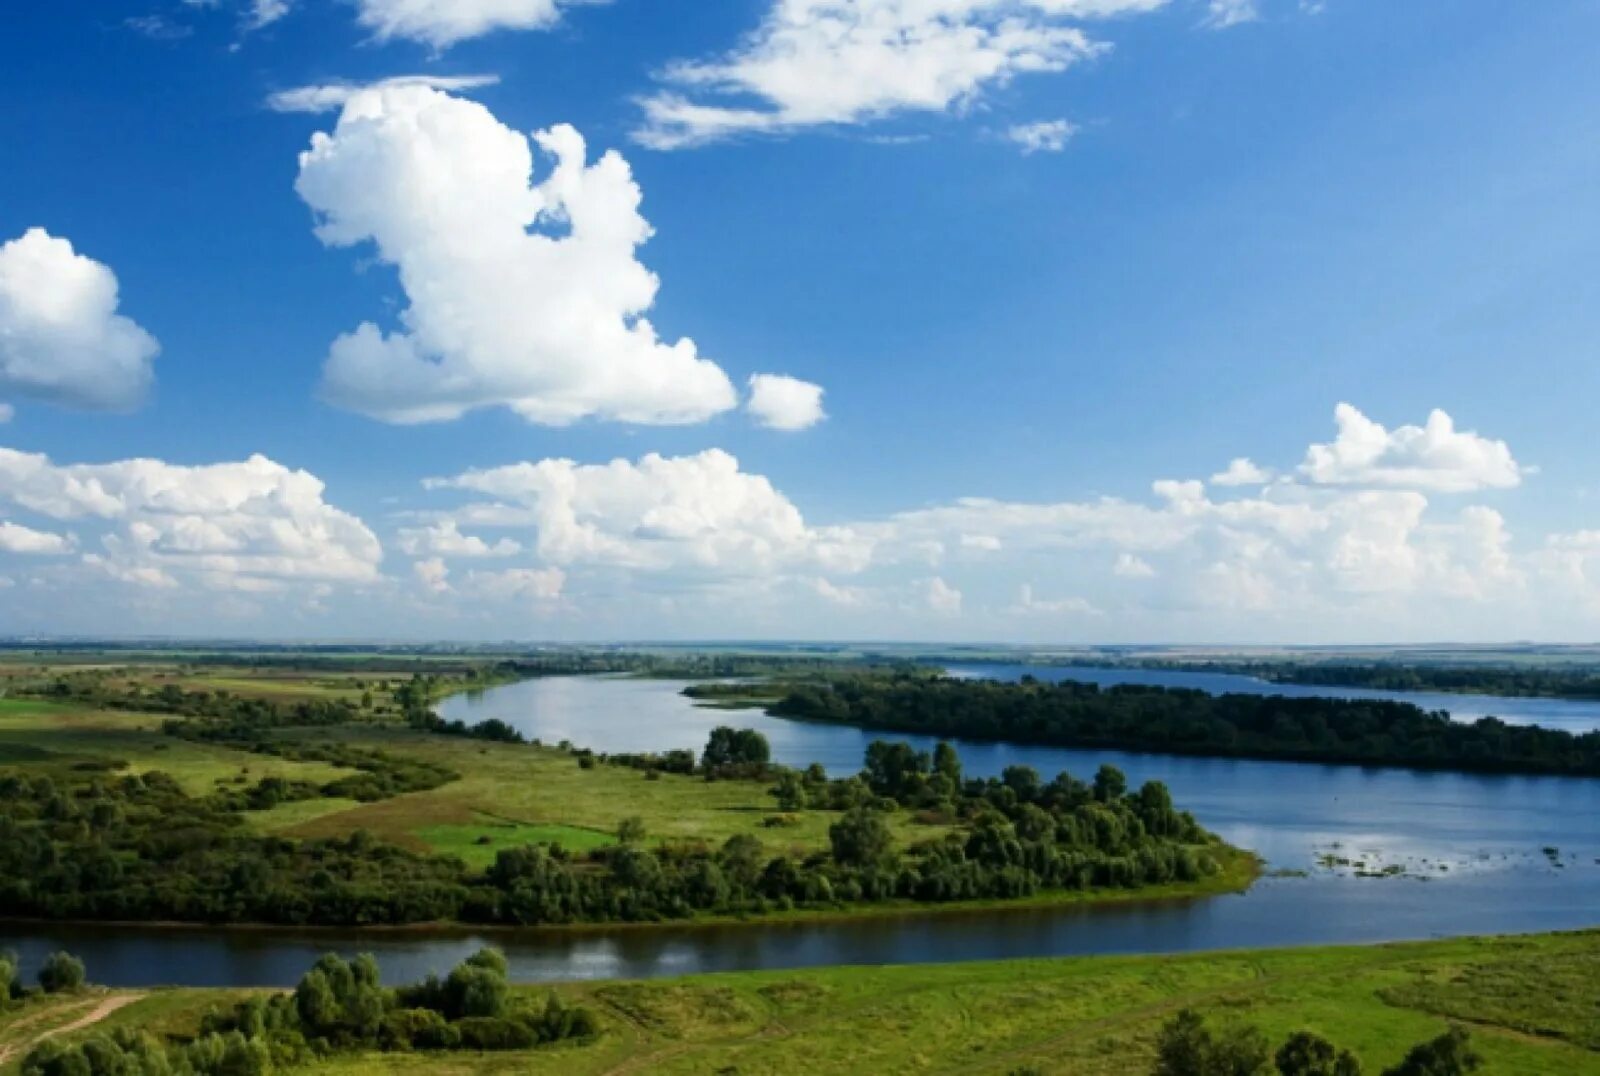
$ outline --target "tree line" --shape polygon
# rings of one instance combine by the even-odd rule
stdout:
[[[1213,695],[1199,690],[1140,685],[1100,686],[1072,681],[1045,683],[1026,677],[1017,682],[898,676],[840,677],[826,683],[795,683],[769,712],[789,718],[936,736],[1191,755],[1384,765],[1499,773],[1600,775],[1600,732],[1574,733],[1535,726],[1513,726],[1488,716],[1468,725],[1405,702],[1244,694]]]
[[[1274,1052],[1264,1034],[1249,1025],[1233,1025],[1215,1033],[1198,1013],[1186,1009],[1164,1024],[1159,1032],[1153,1076],[1327,1076],[1361,1076],[1362,1064],[1351,1052],[1308,1030],[1293,1032]],[[1381,1076],[1464,1076],[1481,1068],[1483,1060],[1471,1046],[1467,1031],[1454,1026],[1443,1034],[1413,1047],[1398,1064],[1385,1068]]]

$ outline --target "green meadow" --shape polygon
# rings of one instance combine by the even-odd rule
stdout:
[[[585,1076],[626,1072],[663,1074],[956,1073],[1144,1074],[1151,1071],[1157,1029],[1178,1011],[1192,1007],[1217,1028],[1237,1022],[1258,1027],[1275,1043],[1297,1030],[1310,1029],[1353,1051],[1370,1074],[1398,1061],[1408,1048],[1458,1023],[1467,1028],[1491,1076],[1563,1076],[1600,1071],[1600,930],[1577,933],[1351,947],[1245,951],[1168,956],[1076,958],[890,967],[851,967],[712,975],[668,980],[563,984],[552,989],[597,1011],[604,1026],[598,1040],[503,1054],[371,1054],[334,1057],[305,1071],[344,1076],[381,1073]],[[100,1021],[98,1029],[137,1025],[168,1035],[189,1034],[205,1010],[237,1000],[240,991],[158,990],[141,996]],[[26,1011],[0,1022],[0,1045],[28,1037],[28,1029],[7,1033]],[[553,988],[524,986],[515,991],[532,1001]]]

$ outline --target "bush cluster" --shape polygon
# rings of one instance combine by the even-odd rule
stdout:
[[[1291,1034],[1274,1053],[1261,1031],[1246,1025],[1233,1025],[1218,1033],[1212,1032],[1198,1013],[1185,1009],[1163,1025],[1159,1034],[1153,1076],[1323,1076],[1361,1076],[1362,1064],[1354,1055],[1312,1032],[1303,1030]],[[1463,1029],[1453,1028],[1441,1036],[1413,1047],[1399,1064],[1383,1069],[1383,1076],[1464,1076],[1481,1068],[1482,1058],[1471,1049],[1469,1036]]]
[[[198,1035],[186,1040],[162,1041],[145,1032],[123,1029],[70,1045],[47,1040],[22,1061],[22,1076],[257,1076],[339,1053],[375,1051],[519,1050],[563,1040],[593,1038],[600,1026],[589,1009],[565,1005],[553,992],[542,1006],[518,1006],[511,1002],[504,956],[487,948],[467,959],[443,980],[432,977],[414,986],[384,989],[377,962],[368,954],[349,960],[330,954],[319,959],[291,993],[251,997],[226,1012],[206,1015]]]

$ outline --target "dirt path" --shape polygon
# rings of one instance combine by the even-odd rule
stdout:
[[[98,1023],[120,1009],[144,996],[138,993],[107,995],[81,1016],[63,1025],[49,1029],[25,1042],[0,1046],[0,1065],[5,1065],[15,1055],[29,1051],[42,1042],[53,1037],[78,1031]],[[47,1010],[27,1018],[29,1023],[42,1019],[53,1010]],[[72,1011],[82,1006],[65,1006],[65,1011]]]

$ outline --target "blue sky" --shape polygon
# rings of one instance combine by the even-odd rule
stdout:
[[[1600,620],[1600,470],[1589,426],[1600,377],[1600,73],[1590,59],[1600,8],[1577,0],[1536,4],[1150,0],[528,0],[404,6],[389,0],[152,0],[28,6],[0,45],[0,244],[0,447],[0,632],[513,638],[724,637],[1292,641],[1596,637]],[[632,174],[581,173],[594,234],[649,226],[648,242],[572,240],[559,213],[532,224],[550,243],[530,253],[514,216],[556,161],[538,149],[531,176],[512,174],[526,135],[561,125],[581,131],[588,165],[615,150]],[[756,374],[784,375],[781,395],[749,397]],[[389,345],[337,344],[367,321]],[[282,110],[311,87],[327,111]],[[325,158],[301,163],[316,131],[330,136]],[[334,219],[350,234],[330,244],[313,229]],[[449,160],[442,186],[418,147]]]

